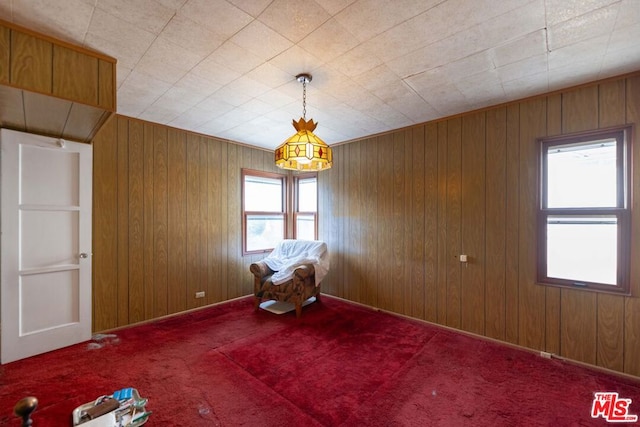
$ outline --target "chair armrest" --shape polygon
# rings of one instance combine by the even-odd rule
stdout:
[[[294,271],[294,275],[303,280],[315,274],[315,268],[313,264],[309,263],[308,264],[304,264],[297,267]]]
[[[275,273],[267,266],[267,264],[261,261],[250,264],[250,269],[251,273],[253,273],[255,277],[260,279],[267,275]]]

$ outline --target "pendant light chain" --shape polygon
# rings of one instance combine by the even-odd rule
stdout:
[[[303,119],[307,120],[306,119],[306,87],[307,79],[305,78],[303,78]]]

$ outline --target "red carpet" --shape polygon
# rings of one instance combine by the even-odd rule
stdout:
[[[176,317],[114,332],[115,335],[6,365],[0,366],[0,425],[21,425],[12,412],[16,401],[29,394],[38,397],[40,404],[33,417],[34,427],[71,425],[72,409],[103,394],[126,387],[135,387],[148,400],[147,409],[153,411],[147,426],[483,426],[574,426],[609,425],[603,418],[590,418],[594,392],[618,392],[621,398],[632,399],[628,413],[640,415],[640,381],[607,374],[461,334],[325,297],[322,302],[306,307],[300,320],[292,313],[279,316],[266,312],[253,313],[251,299],[245,298]]]

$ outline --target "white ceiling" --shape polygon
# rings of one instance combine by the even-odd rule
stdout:
[[[117,58],[117,113],[264,148],[274,148],[295,132],[290,122],[302,116],[302,86],[294,77],[302,71],[313,74],[307,89],[307,117],[320,123],[315,133],[330,144],[357,138],[640,69],[640,0],[54,0],[0,0],[0,18]]]

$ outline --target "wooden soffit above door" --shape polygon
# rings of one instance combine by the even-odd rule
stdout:
[[[110,118],[113,112],[80,103],[33,92],[18,88],[0,85],[0,126],[5,128],[86,143],[90,143],[93,138],[102,125]]]

